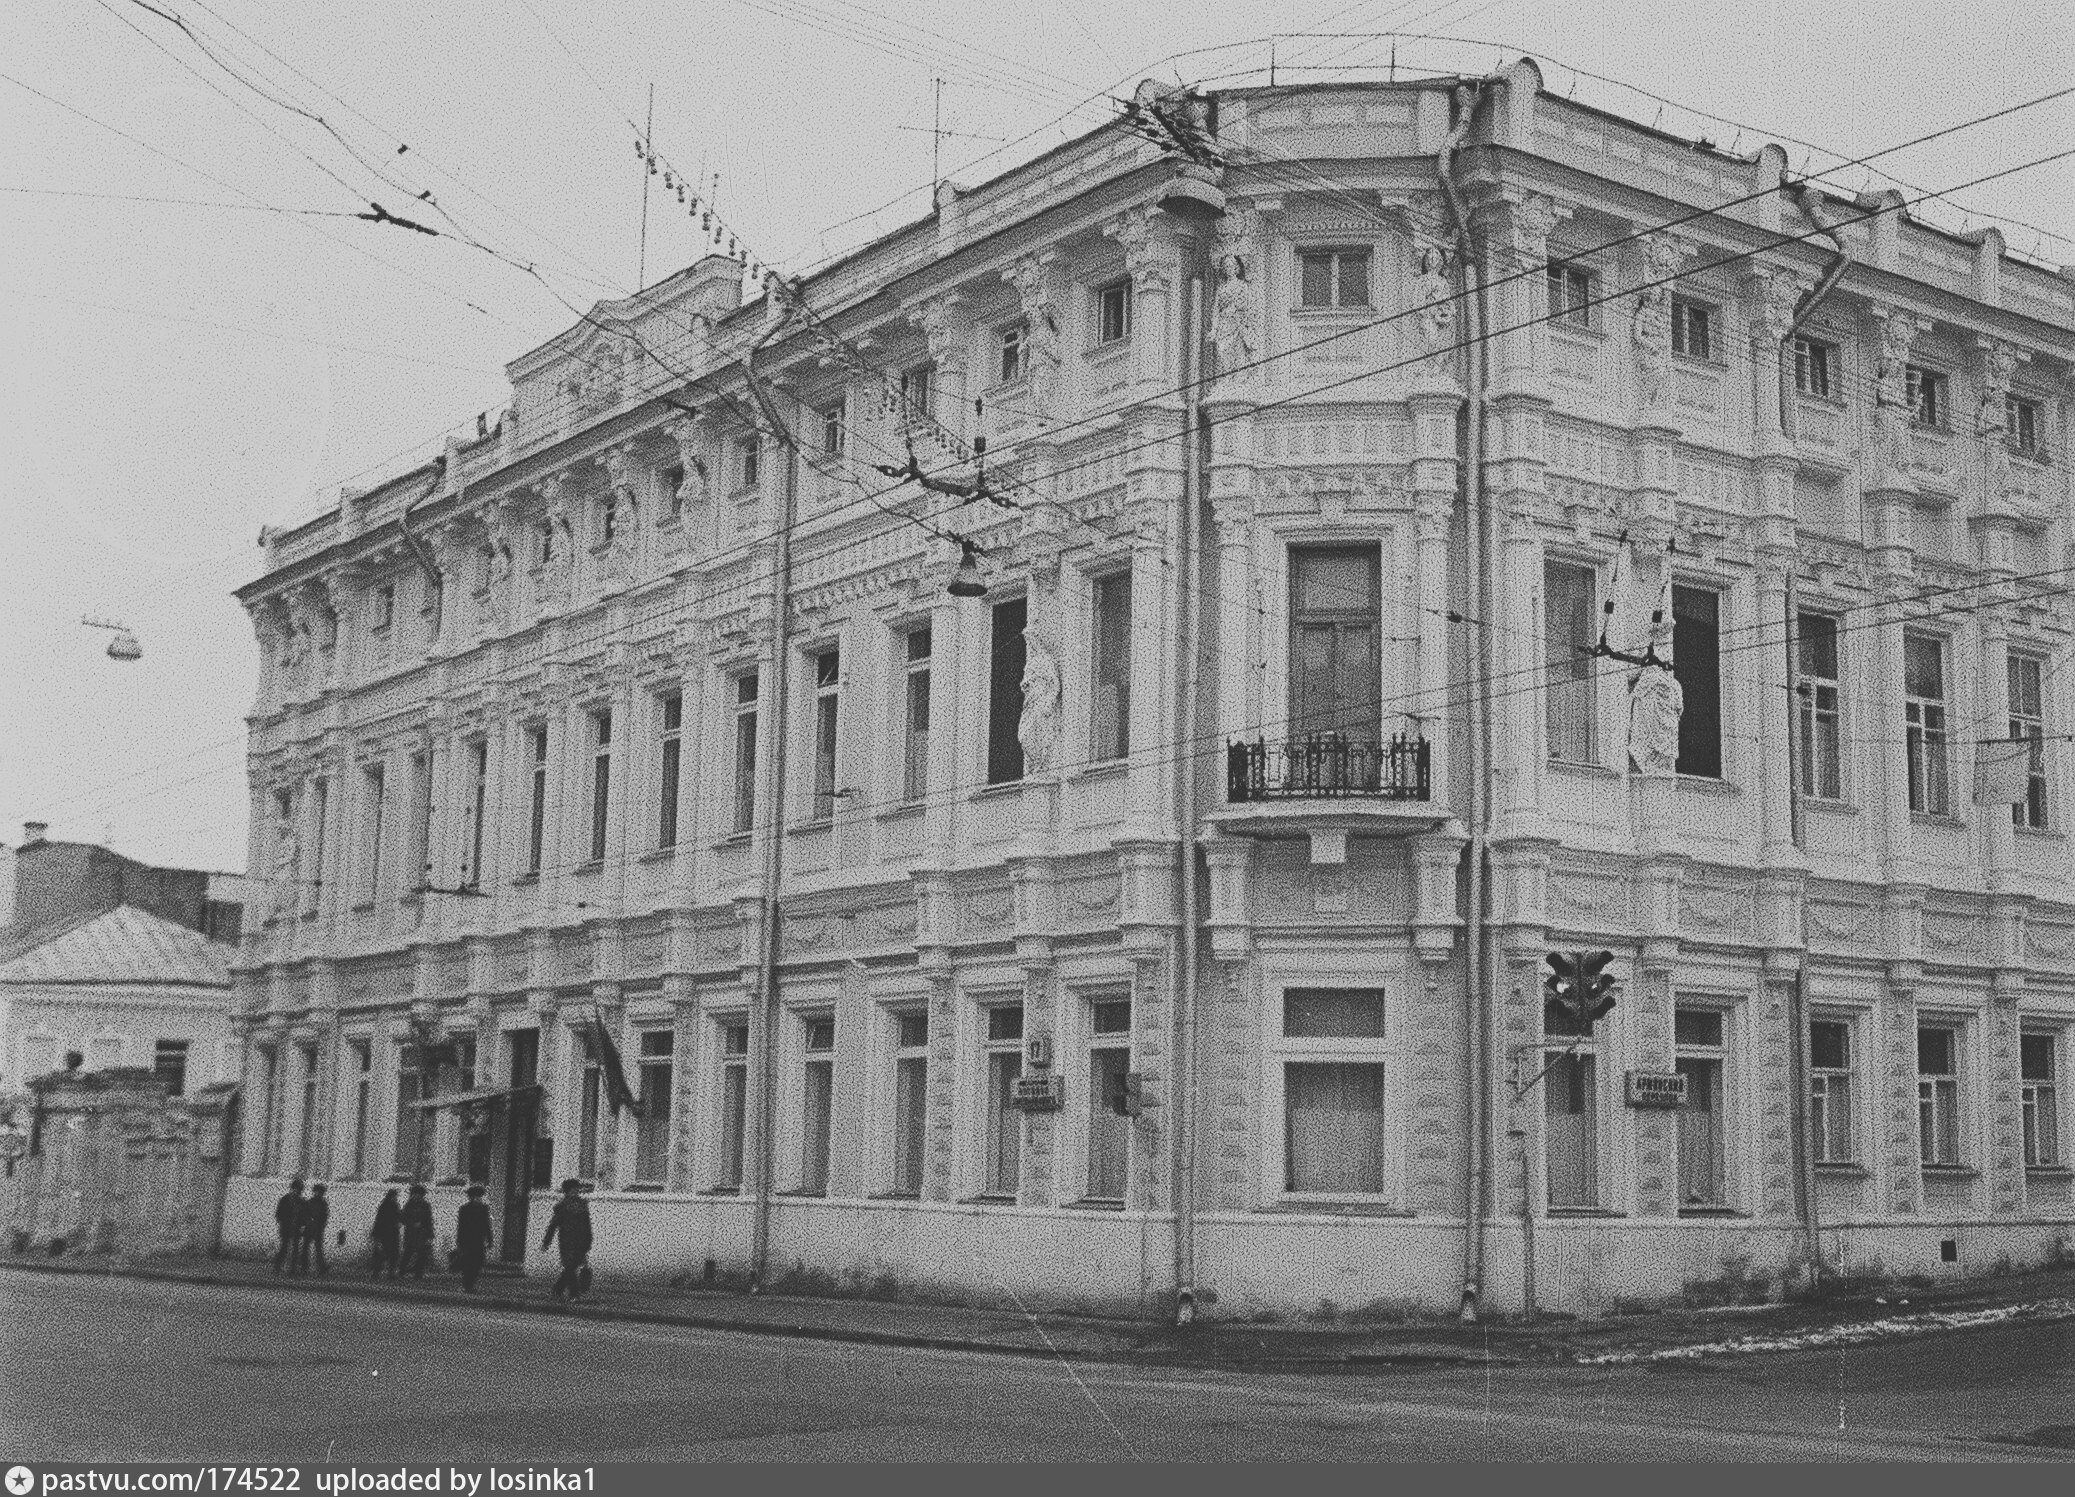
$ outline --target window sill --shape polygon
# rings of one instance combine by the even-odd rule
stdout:
[[[1683,1219],[1749,1219],[1751,1213],[1725,1206],[1701,1205],[1680,1206],[1677,1215]]]
[[[722,850],[749,846],[753,839],[753,833],[749,831],[741,831],[730,834],[713,844],[716,850]]]
[[[1840,414],[1847,410],[1847,402],[1840,397],[1796,389],[1794,393],[1798,403],[1804,406]]]
[[[2051,827],[2035,827],[2023,825],[2014,825],[2014,831],[2018,836],[2055,841],[2066,841],[2067,833],[2063,830]]]
[[[1552,320],[1548,325],[1552,332],[1594,344],[1599,344],[1605,341],[1607,334],[1604,328],[1588,324],[1565,323],[1560,321]]]
[[[350,908],[352,913],[359,914],[372,914],[375,908],[374,900],[355,902]]]
[[[667,1184],[663,1182],[630,1182],[621,1189],[627,1193],[661,1193],[667,1190]]]
[[[1855,816],[1861,811],[1859,807],[1848,801],[1803,795],[1800,799],[1804,811],[1819,811],[1825,814]]]
[[[678,514],[670,514],[658,518],[655,527],[658,531],[674,531],[682,528],[682,516]]]
[[[732,491],[728,496],[730,501],[738,505],[746,505],[758,502],[762,496],[759,486],[746,486]]]
[[[1817,1162],[1812,1166],[1819,1177],[1846,1178],[1861,1179],[1870,1177],[1871,1172],[1866,1166],[1852,1162],[1838,1161],[1840,1162]]]
[[[1973,1179],[1978,1177],[1979,1171],[1974,1167],[1962,1165],[1919,1164],[1920,1174],[1928,1178],[1949,1179]]]
[[[1016,1196],[1010,1194],[994,1193],[984,1193],[979,1195],[962,1198],[956,1203],[961,1205],[1014,1206],[1017,1200]]]
[[[882,1201],[919,1201],[922,1193],[918,1190],[907,1190],[905,1191],[890,1191],[875,1193],[868,1196],[867,1200]]]
[[[1628,1213],[1607,1208],[1589,1207],[1559,1207],[1552,1206],[1544,1208],[1543,1216],[1553,1219],[1626,1219]]]
[[[1006,798],[1019,792],[1023,789],[1026,782],[1020,778],[1016,780],[990,784],[970,793],[969,799],[976,802],[985,800]]]
[[[514,876],[510,881],[512,887],[525,887],[538,884],[540,875],[536,872],[528,872]]]
[[[2062,1165],[2029,1165],[2025,1167],[2026,1178],[2053,1179],[2066,1179],[2075,1178],[2075,1168]]]
[[[1122,1212],[1125,1208],[1125,1202],[1117,1198],[1085,1198],[1064,1203],[1061,1209],[1095,1211]]]
[[[594,858],[577,865],[571,872],[578,875],[586,875],[600,872],[604,867],[604,858]]]
[[[1099,342],[1085,351],[1084,358],[1091,363],[1104,363],[1116,361],[1128,352],[1132,346],[1131,338],[1127,333],[1125,337],[1107,342]]]
[[[1066,777],[1071,781],[1098,780],[1119,777],[1127,773],[1130,767],[1130,759],[1128,754],[1088,763],[1072,772]]]
[[[789,836],[827,832],[833,827],[834,821],[833,816],[823,816],[795,823],[787,829]]]
[[[1289,309],[1289,316],[1301,322],[1343,321],[1351,323],[1375,318],[1376,311],[1374,307],[1365,304],[1354,306],[1297,306]]]
[[[1726,374],[1728,370],[1728,363],[1711,355],[1698,355],[1674,351],[1672,356],[1679,366],[1699,372],[1705,372],[1713,374]]]
[[[1912,811],[1910,815],[1912,823],[1922,826],[1936,827],[1951,830],[1965,830],[1966,822],[1961,818],[1947,814],[1919,812]]]
[[[918,799],[897,804],[875,813],[875,819],[882,821],[896,820],[920,815],[927,807],[927,801]]]
[[[1340,1197],[1311,1198],[1300,1196],[1284,1196],[1264,1207],[1266,1211],[1282,1213],[1323,1214],[1347,1216],[1391,1218],[1411,1218],[1415,1212],[1380,1200],[1370,1201]]]
[[[826,1189],[816,1190],[799,1188],[778,1191],[774,1193],[780,1199],[824,1199],[828,1198],[829,1193]]]
[[[1741,797],[1742,791],[1740,787],[1723,777],[1679,774],[1676,778],[1679,789],[1715,796]]]
[[[714,1197],[738,1197],[743,1193],[740,1186],[715,1186],[697,1192],[699,1196]]]
[[[673,861],[678,850],[676,845],[652,849],[639,855],[637,859],[638,863],[650,865]]]
[[[1617,772],[1601,764],[1552,758],[1547,761],[1550,770],[1584,777],[1614,781],[1622,778]]]

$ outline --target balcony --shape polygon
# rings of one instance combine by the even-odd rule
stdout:
[[[1234,806],[1278,801],[1367,800],[1427,802],[1431,792],[1430,744],[1424,738],[1399,733],[1386,742],[1364,741],[1328,733],[1274,743],[1263,739],[1231,741],[1227,751],[1227,801]]]

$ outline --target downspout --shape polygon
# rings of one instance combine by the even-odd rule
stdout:
[[[1470,698],[1468,805],[1469,834],[1465,980],[1466,1131],[1465,1232],[1460,1314],[1463,1321],[1477,1320],[1485,1255],[1484,1220],[1488,1183],[1487,1140],[1490,1010],[1486,968],[1484,909],[1488,882],[1487,818],[1490,763],[1489,708],[1480,690]],[[1466,563],[1478,618],[1489,618],[1489,588],[1483,565],[1485,519],[1482,487],[1484,378],[1484,290],[1467,219],[1455,179],[1455,157],[1467,138],[1485,86],[1482,82],[1455,88],[1456,118],[1436,158],[1436,171],[1454,229],[1457,263],[1462,273],[1466,336],[1467,437],[1463,454]],[[1486,631],[1475,631],[1478,681],[1490,678],[1490,645]]]
[[[1794,398],[1792,359],[1794,338],[1839,282],[1854,259],[1850,250],[1822,209],[1820,192],[1805,181],[1781,186],[1819,232],[1829,239],[1835,256],[1816,285],[1799,299],[1789,328],[1780,343],[1781,377],[1779,389],[1781,431],[1790,439],[1796,437],[1798,424]]]
[[[759,975],[753,1019],[758,1140],[749,1292],[762,1293],[767,1277],[774,1159],[775,1091],[774,1039],[780,945],[780,887],[783,867],[787,676],[787,624],[790,608],[790,537],[795,518],[798,451],[792,432],[759,382],[755,359],[786,322],[776,317],[744,355],[746,388],[786,450],[779,526],[775,530],[769,638],[765,660],[761,662],[758,705],[764,820],[761,872],[758,968]]]
[[[1174,1017],[1173,1081],[1171,1091],[1177,1324],[1191,1324],[1197,1313],[1195,1152],[1196,1132],[1195,1023],[1199,990],[1199,894],[1196,870],[1197,772],[1194,746],[1198,728],[1198,609],[1195,578],[1198,556],[1198,527],[1208,431],[1202,419],[1199,373],[1202,366],[1204,279],[1210,231],[1207,223],[1197,226],[1185,292],[1180,375],[1184,393],[1182,504],[1177,529],[1176,595],[1177,741],[1186,747],[1177,757],[1176,811],[1178,832],[1179,930],[1176,947],[1177,995]]]
[[[1823,1270],[1813,1142],[1809,1132],[1810,1022],[1807,991],[1807,949],[1805,939],[1792,990],[1791,1113],[1799,1202],[1807,1235],[1811,1293],[1820,1293]],[[1781,431],[1791,441],[1798,433],[1792,363],[1794,337],[1841,280],[1853,260],[1850,250],[1822,209],[1820,192],[1806,182],[1782,186],[1813,225],[1831,241],[1835,256],[1816,285],[1798,301],[1792,321],[1781,341],[1779,392]],[[1797,568],[1790,562],[1786,582],[1786,608],[1790,841],[1799,850],[1803,841],[1803,810],[1799,780],[1800,755],[1807,750],[1799,741],[1798,598]]]

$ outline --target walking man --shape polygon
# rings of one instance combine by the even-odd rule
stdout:
[[[400,1239],[402,1227],[402,1207],[396,1190],[390,1189],[384,1195],[377,1207],[370,1235],[372,1243],[372,1278],[380,1279],[386,1266],[391,1279],[398,1277],[400,1266]]]
[[[590,1276],[587,1258],[593,1242],[593,1234],[587,1203],[582,1199],[580,1181],[571,1177],[562,1183],[563,1195],[554,1208],[542,1244],[543,1249],[555,1244],[558,1237],[562,1272],[552,1289],[556,1300],[580,1298],[588,1287]]]
[[[296,1272],[309,1272],[314,1258],[315,1271],[321,1274],[329,1274],[324,1245],[330,1211],[325,1184],[317,1183],[310,1186],[310,1195],[303,1205],[299,1218],[298,1239],[294,1260]]]
[[[468,1200],[458,1209],[456,1229],[456,1262],[465,1292],[475,1293],[476,1283],[492,1245],[492,1227],[489,1209],[484,1201],[485,1187],[479,1184],[468,1186]]]
[[[304,1202],[303,1198],[304,1182],[299,1176],[291,1181],[288,1190],[278,1199],[275,1211],[278,1239],[278,1247],[272,1263],[273,1272],[280,1275],[286,1266],[293,1273]]]
[[[400,1272],[407,1272],[417,1279],[423,1279],[435,1229],[432,1212],[423,1183],[414,1183],[409,1186],[409,1197],[403,1205],[400,1218],[403,1236],[402,1258]]]

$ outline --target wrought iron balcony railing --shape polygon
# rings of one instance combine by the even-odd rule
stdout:
[[[1335,798],[1372,798],[1426,802],[1431,792],[1430,744],[1422,737],[1399,733],[1386,742],[1365,741],[1327,732],[1285,741],[1237,740],[1228,743],[1228,802],[1236,804],[1288,799]]]

